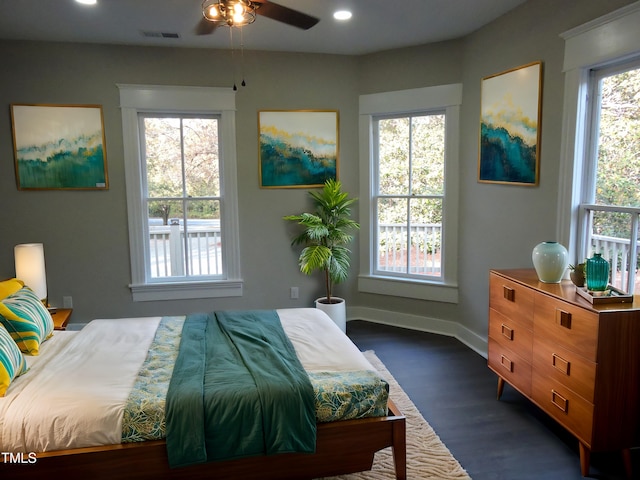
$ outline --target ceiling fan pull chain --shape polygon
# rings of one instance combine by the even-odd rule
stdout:
[[[234,51],[233,38],[233,34],[232,32],[233,28],[229,27],[230,39],[231,61],[231,66],[233,81],[233,91],[237,91],[237,88],[235,78],[235,58]]]
[[[240,44],[241,50],[241,74],[242,80],[241,84],[243,87],[247,85],[246,84],[244,77],[244,45],[243,34],[243,30],[242,26],[239,27],[240,31],[240,36],[241,40]]]

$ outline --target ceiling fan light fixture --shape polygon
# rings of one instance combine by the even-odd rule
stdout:
[[[202,4],[203,15],[205,19],[219,25],[236,26],[240,26],[247,25],[255,21],[255,15],[256,6],[251,0],[204,0]]]
[[[219,12],[216,5],[210,5],[203,13],[206,19],[213,20],[218,19],[220,16]]]
[[[233,4],[233,7],[234,15],[244,15],[245,10],[244,5],[240,2],[236,2],[238,3]]]

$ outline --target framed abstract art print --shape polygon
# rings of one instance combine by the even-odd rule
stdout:
[[[539,179],[541,107],[542,85],[542,62],[538,61],[482,79],[478,175],[479,182],[492,183],[514,184],[526,186],[537,186]]]
[[[305,188],[322,186],[327,179],[337,179],[339,158],[339,121],[338,110],[301,110],[297,111],[258,111],[260,188]]]
[[[108,179],[102,107],[98,105],[47,105],[13,104],[11,108],[16,178],[18,190],[55,189],[91,189],[103,190],[108,188]]]

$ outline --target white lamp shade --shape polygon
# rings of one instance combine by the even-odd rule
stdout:
[[[47,287],[45,265],[44,248],[42,243],[32,243],[30,244],[21,244],[15,246],[14,251],[16,278],[24,282],[26,286],[31,288],[41,300],[47,300]]]

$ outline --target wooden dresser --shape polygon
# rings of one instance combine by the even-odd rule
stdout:
[[[593,305],[576,293],[576,288],[570,280],[564,280],[559,284],[540,283],[534,269],[492,270],[490,274],[488,365],[498,376],[498,399],[506,381],[556,420],[579,440],[581,473],[588,476],[591,452],[622,450],[627,475],[632,478],[630,447],[640,446],[640,296],[635,297],[633,303],[614,303]]]

